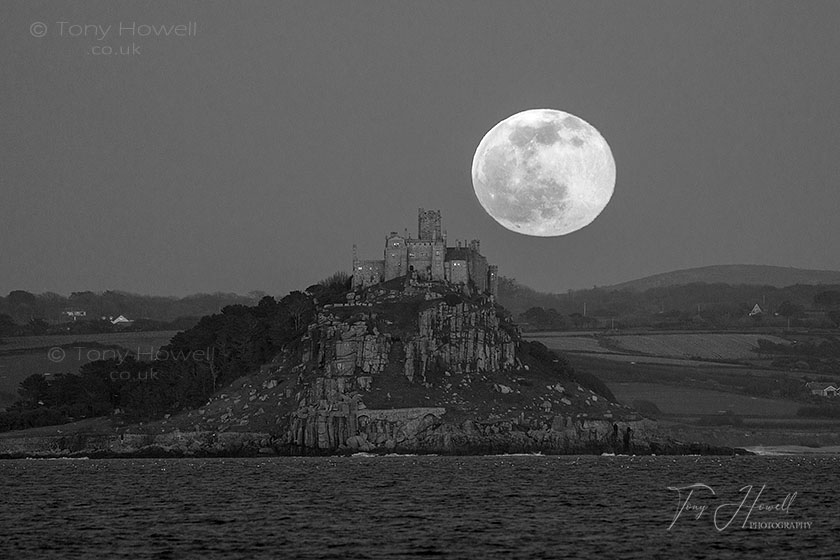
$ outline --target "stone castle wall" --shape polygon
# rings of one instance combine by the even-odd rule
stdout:
[[[473,285],[478,293],[496,294],[495,288],[498,284],[491,279],[491,269],[486,258],[480,252],[480,242],[472,239],[467,246],[447,247],[446,235],[441,231],[441,213],[437,210],[425,210],[421,208],[418,213],[418,238],[415,239],[392,232],[385,238],[384,256],[382,260],[361,260],[356,257],[354,245],[353,274],[353,289],[358,290],[414,273],[419,281],[445,281],[455,284]]]
[[[394,232],[392,232],[386,239],[384,258],[384,274],[383,281],[387,281],[408,274],[407,250],[406,239]]]
[[[359,260],[354,264],[353,277],[354,288],[356,285],[365,286],[374,285],[382,281],[384,274],[384,262],[381,260]]]

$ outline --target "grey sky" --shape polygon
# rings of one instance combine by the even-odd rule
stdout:
[[[367,259],[379,257],[387,231],[415,230],[417,207],[440,208],[450,239],[481,238],[483,252],[506,274],[538,289],[554,291],[614,283],[679,268],[736,262],[839,270],[840,71],[840,2],[311,2],[79,3],[18,1],[0,3],[0,257],[0,294],[18,288],[36,292],[117,289],[154,294],[263,290],[276,295],[307,286],[341,268],[349,272],[353,242]],[[500,120],[528,107],[567,110],[593,124],[609,142],[618,166],[613,201],[593,224],[566,237],[541,239],[510,233],[485,214],[472,192],[470,162],[481,137]],[[197,23],[195,37],[117,37],[118,27]],[[105,39],[70,36],[69,24],[113,26]],[[92,47],[131,48],[141,51],[127,56],[89,54]],[[32,36],[34,21],[48,25],[45,37]]]

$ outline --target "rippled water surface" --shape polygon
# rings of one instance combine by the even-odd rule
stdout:
[[[725,558],[760,557],[838,558],[838,456],[738,457],[400,457],[227,459],[47,460],[0,461],[0,558],[232,558],[373,558],[430,557]],[[687,495],[667,488],[699,484],[682,513],[674,520]]]

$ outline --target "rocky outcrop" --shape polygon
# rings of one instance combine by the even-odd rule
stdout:
[[[280,451],[293,453],[366,451],[428,453],[544,452],[548,453],[625,452],[623,438],[616,440],[613,424],[620,421],[622,431],[631,426],[634,434],[633,451],[650,452],[657,448],[651,422],[642,419],[632,411],[581,385],[552,364],[523,353],[516,327],[503,319],[491,298],[472,299],[451,291],[438,292],[407,283],[403,291],[379,288],[364,295],[351,294],[347,304],[323,308],[303,339],[293,397],[287,415],[279,422],[276,445]]]
[[[422,441],[418,436],[446,415],[446,406],[420,406],[440,403],[440,395],[434,395],[436,403],[428,403],[433,393],[452,388],[451,382],[441,384],[439,378],[513,370],[516,364],[516,342],[511,333],[502,329],[495,307],[486,299],[478,303],[465,301],[461,296],[450,298],[412,286],[412,293],[396,299],[392,293],[380,293],[362,304],[323,308],[304,338],[296,408],[290,412],[285,442],[290,446],[328,450],[415,447]],[[392,393],[373,395],[386,385],[393,385],[402,402],[417,406],[395,406],[373,410],[369,408],[371,400],[382,406]]]
[[[432,364],[459,373],[508,370],[515,366],[515,342],[510,334],[500,328],[500,320],[492,306],[473,306],[463,302],[449,306],[445,301],[421,311],[418,315],[418,333],[405,344],[405,375],[411,382],[416,375],[425,380],[425,375]]]
[[[561,359],[536,343],[521,342],[518,330],[487,296],[472,297],[450,286],[418,283],[410,278],[403,284],[393,281],[347,297],[347,304],[322,305],[305,335],[287,346],[284,352],[259,371],[238,380],[199,409],[144,427],[142,434],[123,429],[120,434],[0,439],[0,456],[85,454],[90,455],[190,455],[317,454],[367,452],[393,452],[454,454],[532,452],[555,453],[679,453],[685,446],[657,434],[655,423],[641,418],[632,410],[581,384]],[[633,439],[625,445],[623,436],[629,426]]]

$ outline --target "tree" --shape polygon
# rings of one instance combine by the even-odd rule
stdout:
[[[287,309],[292,322],[292,326],[295,334],[299,333],[309,322],[314,314],[314,304],[310,298],[300,291],[293,291],[281,300],[281,304]]]
[[[12,317],[6,314],[0,314],[0,336],[10,336],[15,334],[17,330],[17,325],[14,321]]]
[[[805,315],[803,306],[793,303],[786,299],[779,307],[777,311],[780,315],[790,318],[793,317],[801,317]]]
[[[21,290],[16,290],[9,293],[6,299],[9,310],[15,319],[20,322],[25,322],[32,319],[37,302],[36,296],[28,292]]]
[[[816,294],[813,299],[813,302],[816,307],[827,308],[840,308],[840,291],[834,290],[828,290]]]
[[[352,288],[352,277],[345,272],[339,271],[322,280],[317,284],[311,286],[306,289],[306,293],[315,297],[319,303],[344,303],[346,300],[346,296]]]
[[[44,319],[40,318],[35,318],[30,321],[27,325],[28,330],[34,335],[38,336],[43,335],[47,333],[49,329],[49,325]]]
[[[33,374],[23,380],[19,385],[18,392],[21,404],[26,408],[35,408],[46,401],[49,389],[49,384],[43,374]]]
[[[266,293],[260,290],[253,290],[249,292],[248,293],[248,298],[253,301],[255,302],[259,302],[261,300],[265,297],[266,297]]]
[[[522,318],[528,323],[536,327],[543,327],[548,321],[548,313],[541,307],[531,307],[522,314]]]
[[[15,307],[22,305],[33,306],[35,305],[37,301],[36,296],[29,292],[21,290],[14,290],[9,293],[7,297],[7,302],[10,306]]]
[[[535,329],[542,330],[563,330],[568,327],[568,323],[565,317],[553,308],[546,310],[541,307],[531,307],[522,314],[522,318]]]
[[[344,271],[337,271],[328,277],[320,281],[319,285],[331,290],[340,291],[348,291],[351,286],[352,277]]]

